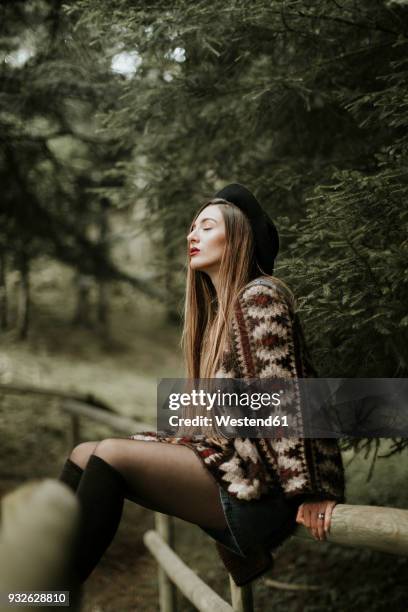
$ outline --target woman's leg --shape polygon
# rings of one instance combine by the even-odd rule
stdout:
[[[97,446],[94,453],[115,468],[125,479],[127,488],[125,497],[150,509],[175,516],[192,523],[223,530],[227,525],[219,495],[219,487],[192,449],[183,445],[116,438],[102,440]]]
[[[120,521],[125,497],[149,509],[173,515],[195,524],[222,529],[227,526],[219,496],[219,488],[192,449],[185,446],[153,442],[140,441],[118,438],[111,438],[98,443],[85,465],[84,471],[77,490],[82,512],[81,534],[78,541],[79,545],[76,561],[76,570],[81,582],[87,578],[113,539]]]
[[[191,448],[181,445],[116,438],[110,438],[101,442],[93,441],[81,443],[74,448],[67,461],[83,472],[92,454],[99,456],[120,472],[128,484],[125,497],[153,510],[177,516],[189,522],[219,529],[226,528],[225,518],[219,496],[218,486]],[[187,499],[189,504],[183,504]],[[77,468],[77,474],[81,473]]]

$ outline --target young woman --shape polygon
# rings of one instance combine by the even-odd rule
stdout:
[[[209,429],[199,434],[166,437],[163,432],[148,431],[128,436],[78,444],[66,461],[60,478],[76,491],[82,510],[81,532],[74,568],[81,583],[89,576],[115,535],[121,516],[125,498],[153,510],[172,515],[199,526],[215,540],[219,554],[237,584],[242,585],[265,572],[272,564],[271,552],[291,534],[299,523],[303,523],[317,540],[324,540],[329,529],[333,507],[344,500],[344,474],[340,451],[336,439],[278,438],[226,438]],[[187,236],[188,262],[183,340],[187,378],[301,378],[316,375],[308,355],[291,290],[271,273],[280,243],[276,228],[251,192],[240,184],[230,184],[201,207],[195,215]]]

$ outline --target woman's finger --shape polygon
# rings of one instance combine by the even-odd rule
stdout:
[[[325,540],[326,538],[324,527],[325,523],[326,513],[326,504],[324,503],[320,504],[317,513],[317,520],[318,536],[319,540]],[[320,514],[324,514],[324,518],[321,518]]]
[[[318,518],[318,514],[321,510],[321,503],[317,502],[310,505],[310,526],[311,532],[314,538],[318,540],[320,539],[319,526],[320,519]]]
[[[310,505],[308,504],[304,506],[303,511],[303,519],[305,527],[309,528],[310,526]]]
[[[312,509],[313,505],[311,504],[306,504],[304,508],[304,523],[305,527],[309,529],[309,530],[313,537],[313,535],[312,514],[313,510]]]

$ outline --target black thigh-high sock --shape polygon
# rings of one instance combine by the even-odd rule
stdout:
[[[70,605],[76,610],[81,610],[81,598],[80,583],[74,571],[73,564],[73,555],[71,559],[64,584],[60,590],[68,590],[70,593]],[[80,481],[83,474],[84,470],[68,457],[66,460],[58,479],[63,482],[75,493],[78,487]],[[79,533],[77,532],[72,543],[71,553],[73,554],[77,551]]]
[[[76,492],[78,486],[84,470],[79,466],[75,463],[68,457],[65,462],[60,475],[58,479],[66,484],[70,487],[73,492]]]
[[[126,482],[123,476],[111,465],[98,456],[92,453],[84,470],[76,493],[80,502],[81,514],[78,544],[74,561],[74,570],[80,582],[84,582],[95,567],[113,539],[119,525],[123,509],[126,486]]]

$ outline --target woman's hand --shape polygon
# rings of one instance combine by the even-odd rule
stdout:
[[[313,537],[318,540],[326,540],[326,534],[330,531],[331,518],[333,509],[337,502],[332,500],[324,500],[326,501],[312,502],[304,502],[299,506],[296,518],[296,522],[303,524],[307,528],[308,528]],[[320,516],[322,512],[324,515],[324,519]]]

